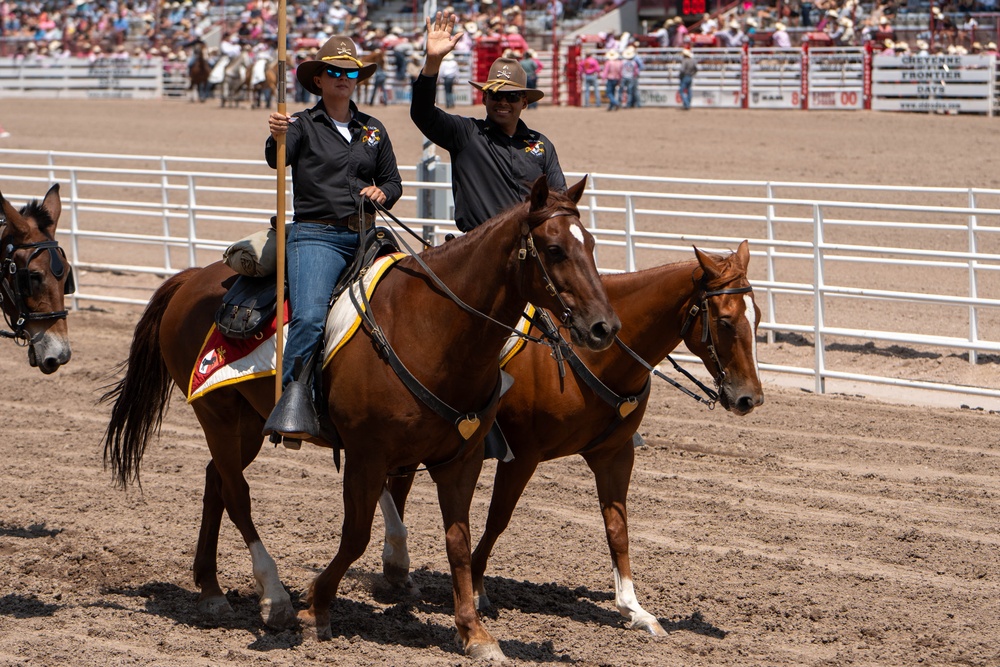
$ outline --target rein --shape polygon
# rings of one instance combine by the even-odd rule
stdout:
[[[479,430],[482,423],[480,416],[494,409],[502,396],[513,383],[513,378],[500,369],[493,393],[486,406],[477,412],[461,412],[452,407],[423,385],[406,367],[375,320],[366,292],[360,289],[360,300],[353,290],[349,290],[350,297],[370,336],[379,354],[383,357],[410,392],[429,408],[454,426],[466,442]],[[390,228],[398,243],[408,251],[410,255],[451,301],[468,313],[488,321],[525,340],[555,346],[560,338],[550,341],[525,334],[468,305],[450,290],[447,286],[396,232]],[[518,255],[519,260],[524,261],[529,254],[536,260],[542,272],[546,290],[555,297],[563,308],[563,323],[572,317],[571,311],[559,295],[535,247],[533,239],[526,224],[522,222],[522,233]],[[454,456],[443,462],[397,474],[403,476],[444,466],[459,458],[466,449],[461,446]],[[374,203],[377,210],[424,243],[423,239],[380,204]],[[563,209],[548,215],[549,219],[573,214]]]
[[[64,294],[71,294],[75,292],[75,284],[72,273],[72,268],[65,259],[64,252],[56,240],[48,240],[33,243],[19,244],[7,243],[0,251],[0,305],[11,304],[16,314],[10,315],[4,308],[4,318],[10,331],[0,330],[0,337],[13,339],[20,347],[35,344],[44,334],[40,333],[32,337],[27,334],[26,327],[29,322],[64,319],[69,315],[67,310],[40,312],[33,312],[26,306],[26,299],[32,295],[31,279],[29,267],[32,261],[42,253],[48,250],[52,275],[58,280],[68,273],[64,287]],[[24,249],[33,249],[23,267],[18,267],[14,256],[15,252]],[[0,230],[6,227],[6,219],[0,219]]]
[[[455,304],[468,313],[488,321],[504,329],[510,334],[527,341],[552,346],[554,341],[529,335],[499,321],[469,306],[450,290],[447,286],[396,232],[390,228],[389,229],[396,239],[432,280]],[[561,323],[571,322],[572,313],[556,289],[534,245],[534,241],[526,227],[522,224],[521,248],[518,252],[518,259],[524,261],[529,254],[535,259],[541,269],[546,291],[557,299],[562,309]],[[425,248],[429,247],[424,240],[381,204],[375,204],[378,211],[425,244]],[[575,215],[571,211],[561,210],[549,215],[546,219]]]
[[[567,343],[561,339],[554,325],[543,310],[532,322],[548,337],[554,336],[559,342],[555,347],[562,377],[562,360],[567,361],[574,372],[594,394],[615,410],[614,418],[604,431],[594,438],[577,453],[583,454],[600,444],[615,431],[618,427],[650,393],[651,383],[649,378],[641,391],[633,396],[621,396],[605,385],[584,363]],[[717,296],[748,293],[752,291],[751,285],[744,287],[704,291],[699,304],[691,305],[680,332],[683,339],[700,313],[703,318],[702,343],[707,342],[710,355],[717,370],[712,376],[717,390],[722,384],[726,375],[718,356],[710,323],[708,302],[710,298]],[[678,364],[670,355],[665,356],[675,369],[702,390],[704,396],[700,395],[667,376],[651,365],[616,336],[615,341],[618,346],[649,372],[712,410],[718,401],[718,392],[707,386]]]

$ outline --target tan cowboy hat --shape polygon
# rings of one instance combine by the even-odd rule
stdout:
[[[779,21],[774,24],[774,28],[779,31],[785,31],[787,27],[783,22]]]
[[[605,56],[607,60],[616,60],[620,57],[617,50],[612,49],[606,52]]]
[[[358,81],[364,80],[370,77],[377,69],[377,64],[364,65],[359,59],[356,46],[350,37],[342,35],[334,35],[320,49],[313,60],[308,60],[299,64],[296,69],[296,78],[305,89],[316,95],[322,95],[322,91],[315,84],[314,77],[320,74],[328,66],[333,66],[347,70],[360,70]]]
[[[681,52],[682,56],[687,57],[693,57],[693,54],[691,50],[687,48],[682,48]]]
[[[636,50],[633,46],[629,45],[624,50],[622,53],[622,57],[626,59],[634,59],[636,55]]]
[[[496,59],[489,70],[488,80],[484,82],[468,81],[471,85],[484,92],[523,91],[527,93],[528,103],[534,103],[544,97],[544,93],[540,90],[526,87],[527,76],[519,61],[514,59],[501,57]]]

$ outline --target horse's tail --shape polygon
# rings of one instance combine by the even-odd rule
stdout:
[[[126,370],[124,377],[114,385],[99,399],[100,404],[115,400],[104,439],[104,467],[110,466],[117,486],[124,488],[131,482],[139,483],[139,467],[147,445],[153,434],[158,434],[168,407],[173,383],[161,354],[160,341],[160,322],[172,298],[190,275],[190,269],[170,278],[157,289],[137,324],[127,359],[116,367],[116,373]]]

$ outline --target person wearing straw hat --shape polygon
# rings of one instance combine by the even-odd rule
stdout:
[[[360,242],[359,229],[373,225],[374,202],[390,209],[402,194],[401,178],[386,127],[378,120],[360,111],[352,100],[358,82],[371,76],[378,65],[360,62],[355,44],[349,36],[334,35],[324,44],[313,59],[298,64],[295,75],[302,87],[321,98],[315,106],[290,116],[275,112],[268,117],[270,134],[265,144],[265,159],[273,169],[277,163],[277,136],[285,134],[286,163],[291,167],[294,217],[287,229],[286,260],[291,316],[283,360],[283,387],[296,380],[311,388],[311,381],[295,367],[310,369],[309,361],[321,342],[330,298],[341,273],[353,261]],[[276,432],[294,440],[315,436],[316,414],[308,391],[285,392],[265,426],[265,434]]]
[[[412,88],[410,117],[427,139],[448,151],[451,156],[456,223],[461,231],[468,232],[505,209],[524,200],[535,180],[544,174],[551,189],[565,192],[566,183],[555,149],[547,137],[527,127],[520,117],[525,108],[543,97],[543,92],[527,86],[525,71],[517,60],[500,57],[493,62],[486,82],[468,82],[482,92],[486,119],[477,119],[450,114],[435,106],[437,79],[444,56],[453,50],[462,33],[452,34],[457,20],[454,15],[438,12],[432,21],[427,17],[426,56],[422,70]]]
[[[680,94],[682,102],[682,108],[689,111],[691,104],[691,88],[694,76],[698,70],[692,51],[688,48],[683,48],[681,52],[682,60],[680,67]]]

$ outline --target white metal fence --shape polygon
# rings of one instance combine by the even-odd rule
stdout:
[[[583,218],[596,236],[598,266],[605,272],[629,271],[691,258],[691,244],[707,249],[731,249],[748,238],[752,249],[751,276],[764,316],[761,329],[768,343],[787,341],[815,348],[811,366],[762,365],[763,370],[813,378],[811,384],[821,393],[831,379],[945,391],[998,399],[1000,388],[941,383],[933,377],[880,377],[855,367],[839,368],[829,364],[830,350],[856,345],[902,346],[916,350],[943,350],[968,357],[969,364],[996,364],[1000,352],[1000,190],[662,178],[592,173],[582,205]],[[107,303],[144,304],[163,277],[188,266],[215,262],[224,246],[268,223],[275,199],[273,171],[256,161],[9,150],[0,150],[0,181],[4,195],[18,204],[41,195],[52,181],[62,183],[63,207],[59,237],[78,270],[78,289],[73,306]],[[452,221],[417,217],[426,193],[451,187],[449,183],[417,182],[418,167],[402,167],[405,195],[394,210],[404,222],[437,238],[454,229]]]

